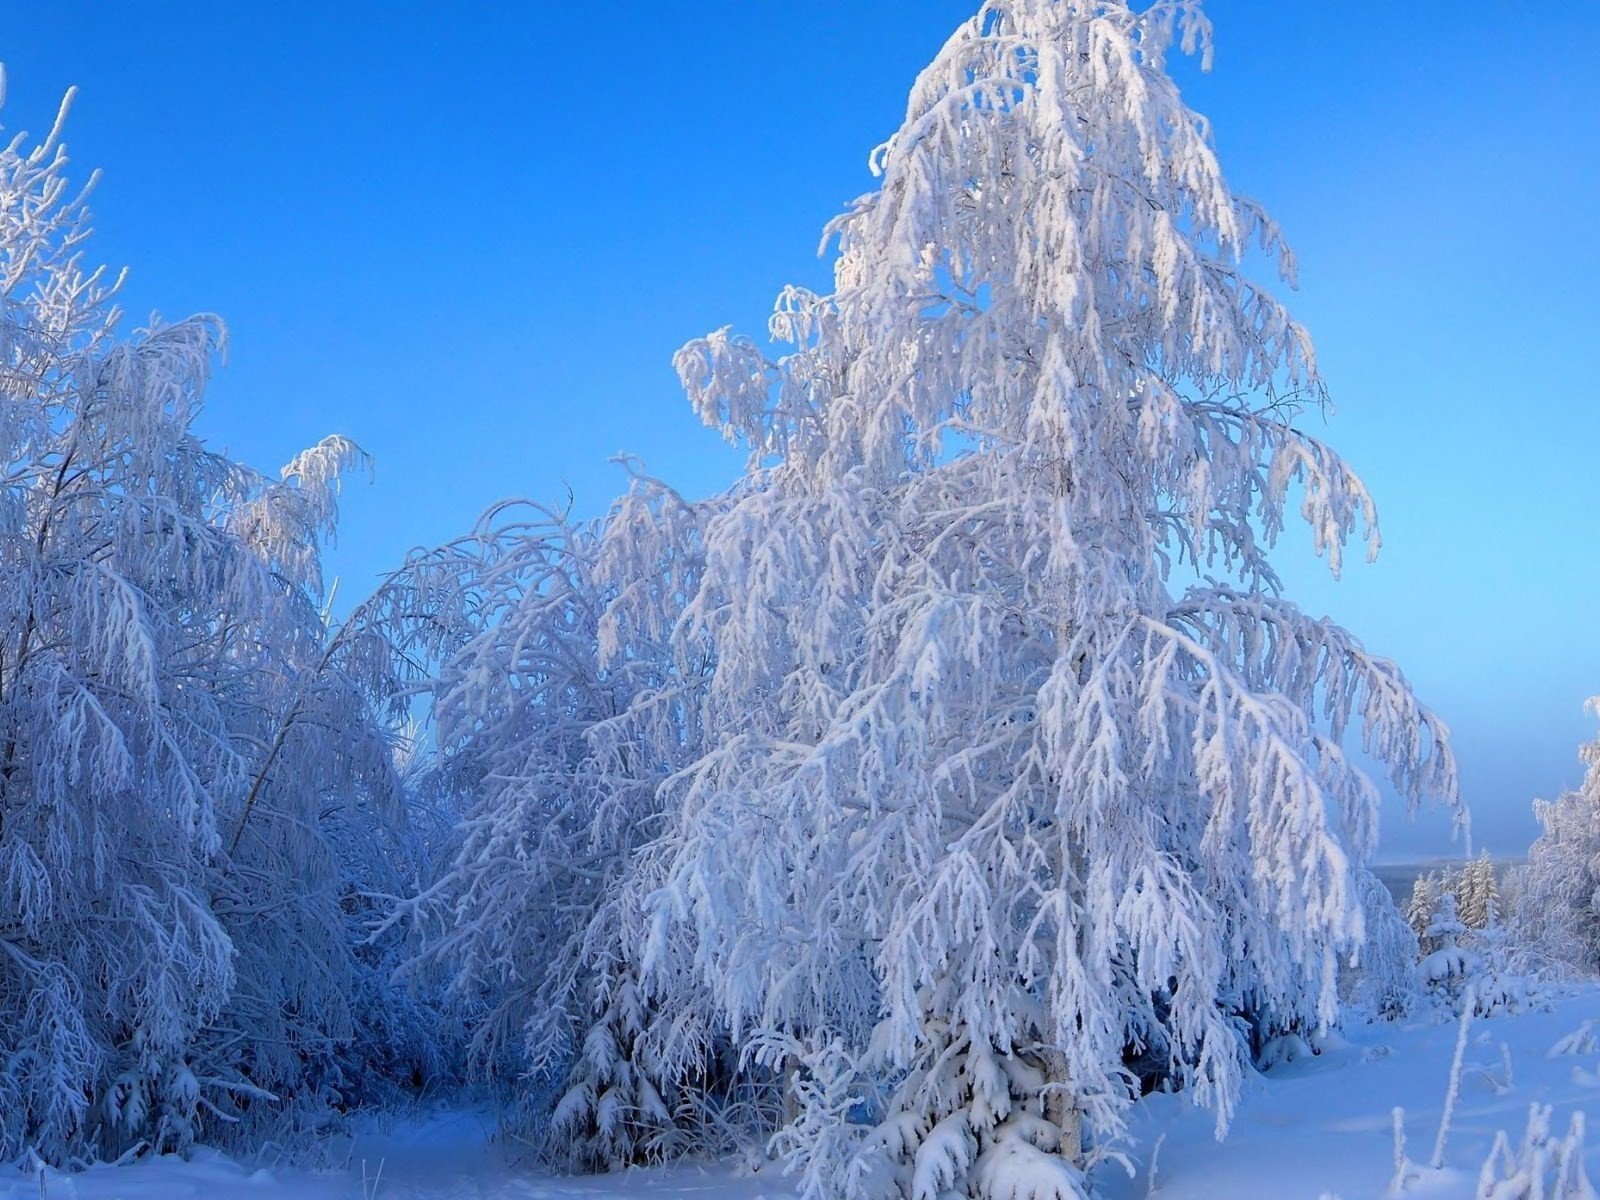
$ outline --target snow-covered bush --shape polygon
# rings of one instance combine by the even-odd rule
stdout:
[[[31,151],[20,137],[0,151],[0,840],[0,1159],[31,1149],[54,1161],[250,1134],[284,1116],[342,1105],[357,1017],[349,1006],[362,970],[349,912],[362,888],[403,871],[406,821],[383,708],[396,692],[387,649],[358,627],[330,637],[323,620],[319,544],[333,529],[340,475],[363,460],[351,442],[328,438],[271,479],[204,447],[190,431],[223,330],[210,316],[119,335],[114,283],[83,265],[87,209],[67,186],[58,127]]]
[[[1567,1133],[1558,1137],[1550,1131],[1551,1106],[1531,1105],[1526,1130],[1520,1146],[1514,1152],[1504,1130],[1497,1133],[1491,1152],[1482,1167],[1474,1200],[1596,1200],[1597,1194],[1587,1176],[1583,1160],[1585,1121],[1583,1111],[1573,1112]]]
[[[1073,1200],[1084,1195],[1080,1119],[1063,1092],[1048,1090],[1052,1076],[1060,1077],[1059,1052],[1050,1043],[1038,1003],[1018,987],[1009,998],[1015,1030],[1024,1037],[1003,1051],[977,1036],[961,1017],[940,1018],[952,1008],[931,988],[921,999],[927,1015],[921,1053],[895,1092],[887,1113],[852,1157],[851,1169],[909,1196],[956,1194],[1017,1195]]]
[[[1394,1018],[1410,1013],[1418,998],[1419,941],[1405,917],[1400,911],[1387,887],[1372,871],[1357,868],[1355,882],[1361,896],[1365,941],[1357,960],[1346,969],[1341,991],[1351,1004],[1375,1017]]]
[[[1416,878],[1405,914],[1417,935],[1421,957],[1418,970],[1426,993],[1454,1014],[1470,985],[1478,1016],[1520,1008],[1530,1000],[1530,958],[1516,931],[1504,921],[1506,888],[1486,851],[1457,867],[1426,873]],[[1515,870],[1507,879],[1507,886],[1514,886]]]
[[[1379,796],[1343,749],[1352,725],[1409,802],[1456,792],[1446,733],[1391,664],[1284,599],[1265,551],[1283,529],[1291,496],[1335,571],[1352,533],[1377,546],[1372,503],[1358,478],[1296,419],[1323,400],[1307,334],[1241,264],[1253,241],[1293,268],[1270,220],[1223,182],[1202,120],[1183,106],[1163,64],[1170,49],[1204,50],[1209,33],[1196,4],[1100,0],[995,0],[958,31],[916,83],[904,125],[872,158],[882,184],[828,227],[839,248],[832,294],[786,289],[770,326],[793,350],[776,360],[724,330],[683,348],[678,371],[703,418],[752,450],[748,486],[704,525],[704,574],[674,637],[709,649],[699,757],[665,779],[671,823],[647,848],[660,951],[684,946],[732,1033],[835,1048],[832,1079],[869,1072],[890,1086],[883,1107],[840,1114],[837,1086],[800,1089],[783,1141],[814,1194],[1044,1197],[1121,1127],[1138,1086],[1129,1059],[1154,1054],[1167,1086],[1186,1088],[1226,1126],[1248,1065],[1247,1033],[1315,1032],[1335,1017],[1337,975],[1367,934],[1356,867],[1375,847]],[[1008,1172],[1034,1154],[1054,1164],[1040,1174]],[[858,1138],[826,1132],[840,1118],[861,1125]]]
[[[1426,987],[1448,997],[1453,1007],[1479,972],[1480,963],[1477,955],[1460,944],[1468,931],[1466,925],[1458,918],[1456,896],[1446,890],[1438,896],[1432,916],[1424,932],[1422,945],[1427,951],[1420,963],[1420,974]]]
[[[1519,956],[1515,954],[1506,928],[1493,920],[1492,904],[1489,909],[1489,925],[1474,930],[1459,918],[1455,892],[1440,889],[1436,894],[1434,913],[1424,931],[1420,946],[1424,952],[1417,970],[1425,993],[1452,1014],[1459,1014],[1463,1003],[1470,1000],[1477,1015],[1486,1016],[1502,1011],[1515,1011],[1528,1003],[1530,982]]]

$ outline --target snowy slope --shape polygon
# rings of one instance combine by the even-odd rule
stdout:
[[[1320,1056],[1282,1065],[1255,1082],[1226,1141],[1214,1141],[1210,1119],[1176,1096],[1153,1096],[1141,1103],[1132,1129],[1141,1143],[1133,1157],[1141,1175],[1133,1181],[1101,1171],[1102,1195],[1120,1200],[1151,1194],[1145,1172],[1154,1143],[1161,1138],[1153,1194],[1164,1200],[1315,1200],[1330,1195],[1345,1200],[1385,1198],[1395,1170],[1392,1109],[1404,1108],[1408,1158],[1425,1166],[1404,1194],[1447,1200],[1473,1197],[1481,1167],[1498,1130],[1505,1130],[1515,1147],[1522,1139],[1531,1102],[1554,1105],[1551,1128],[1564,1133],[1572,1110],[1587,1106],[1600,1121],[1600,1053],[1549,1058],[1550,1048],[1588,1019],[1600,1018],[1600,991],[1590,988],[1549,1005],[1549,1010],[1476,1020],[1469,1029],[1459,1096],[1440,1171],[1429,1171],[1458,1031],[1457,1024],[1421,1023],[1357,1027]],[[1600,1179],[1600,1138],[1591,1138],[1586,1157],[1591,1175]],[[1509,1053],[1513,1081],[1505,1087],[1503,1045]]]
[[[1096,1180],[1104,1200],[1322,1200],[1377,1200],[1386,1196],[1394,1173],[1392,1109],[1404,1107],[1408,1158],[1423,1166],[1403,1195],[1438,1200],[1470,1200],[1497,1130],[1520,1144],[1530,1103],[1551,1104],[1553,1131],[1564,1133],[1573,1110],[1588,1107],[1600,1121],[1600,1046],[1551,1058],[1550,1049],[1590,1019],[1600,1024],[1600,988],[1588,988],[1528,1014],[1476,1020],[1469,1028],[1460,1092],[1440,1171],[1429,1170],[1459,1027],[1435,1021],[1355,1028],[1315,1057],[1286,1063],[1253,1083],[1227,1140],[1215,1142],[1210,1118],[1179,1096],[1153,1096],[1140,1103],[1134,1122],[1136,1178],[1130,1181],[1115,1167],[1101,1167]],[[88,1171],[74,1176],[48,1173],[43,1184],[46,1200],[574,1200],[643,1197],[661,1200],[779,1200],[792,1194],[774,1167],[751,1176],[732,1166],[688,1167],[587,1178],[554,1177],[510,1163],[490,1138],[491,1119],[475,1113],[445,1113],[358,1135],[328,1152],[349,1165],[322,1173],[286,1168],[253,1170],[213,1153]],[[38,1177],[14,1175],[0,1183],[0,1200],[34,1200],[41,1194]],[[1585,1151],[1590,1176],[1600,1178],[1599,1134]],[[1146,1169],[1159,1139],[1154,1187]]]

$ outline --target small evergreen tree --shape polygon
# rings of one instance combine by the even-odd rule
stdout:
[[[1460,919],[1471,929],[1482,930],[1496,922],[1499,903],[1499,889],[1496,869],[1486,850],[1475,859],[1463,865],[1457,877],[1455,888]]]
[[[1468,928],[1459,918],[1454,892],[1442,891],[1438,899],[1425,934],[1425,944],[1431,948],[1421,962],[1421,972],[1424,983],[1431,991],[1447,1000],[1452,1008],[1457,1008],[1467,985],[1478,972],[1480,964],[1477,956],[1462,944],[1468,933]]]
[[[1444,889],[1443,877],[1437,872],[1428,872],[1417,876],[1413,883],[1412,892],[1407,904],[1405,915],[1408,923],[1420,940],[1423,953],[1430,952],[1434,948],[1426,941],[1428,929],[1437,910],[1440,897]]]

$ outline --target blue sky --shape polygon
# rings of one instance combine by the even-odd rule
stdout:
[[[740,459],[691,416],[669,367],[679,343],[725,323],[756,333],[782,283],[827,281],[815,251],[822,222],[870,185],[866,152],[897,126],[909,82],[971,6],[942,0],[793,4],[748,0],[677,4],[160,3],[0,0],[0,55],[11,75],[5,126],[43,131],[69,83],[83,89],[67,137],[81,171],[101,166],[96,257],[133,270],[123,299],[132,319],[215,310],[232,329],[231,359],[214,386],[200,431],[246,460],[270,468],[329,431],[351,434],[378,459],[376,479],[350,489],[335,564],[348,599],[410,547],[459,533],[488,502],[515,493],[556,500],[571,486],[581,511],[597,511],[621,484],[608,456],[626,449],[683,490],[703,493],[732,479]],[[1592,231],[1600,189],[1599,4],[1422,1],[1378,8],[1275,0],[1211,0],[1218,52],[1212,75],[1180,69],[1189,102],[1212,118],[1229,180],[1276,215],[1302,260],[1297,312],[1312,330],[1339,409],[1324,431],[1376,491],[1383,517],[1385,553],[1334,585],[1292,532],[1282,555],[1292,595],[1397,660],[1454,728],[1479,842],[1517,853],[1533,834],[1528,801],[1578,781],[1577,744],[1595,728],[1580,703],[1600,688],[1600,303],[1600,245]],[[1386,825],[1390,852],[1446,848],[1440,820]]]

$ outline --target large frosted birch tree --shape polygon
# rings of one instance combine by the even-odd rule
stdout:
[[[1292,282],[1294,265],[1274,223],[1224,182],[1204,119],[1185,107],[1165,64],[1174,49],[1209,55],[1209,30],[1197,2],[994,0],[955,33],[913,87],[904,124],[871,158],[880,184],[827,227],[836,255],[832,293],[786,288],[770,323],[781,357],[724,330],[684,347],[677,366],[697,411],[752,451],[749,487],[705,528],[705,572],[678,634],[713,647],[703,722],[717,732],[702,757],[668,781],[677,825],[650,850],[667,883],[655,893],[655,953],[686,939],[730,1026],[791,1076],[795,1113],[780,1138],[814,1196],[1077,1196],[1085,1163],[1122,1130],[1140,1059],[1228,1123],[1248,1063],[1251,1031],[1319,1030],[1335,1018],[1337,974],[1363,947],[1360,870],[1378,838],[1379,791],[1351,756],[1364,749],[1408,803],[1457,794],[1446,729],[1417,701],[1398,668],[1285,598],[1267,552],[1297,509],[1313,548],[1337,574],[1350,540],[1377,552],[1375,508],[1362,482],[1313,431],[1326,399],[1307,333],[1246,267],[1260,262]]]

